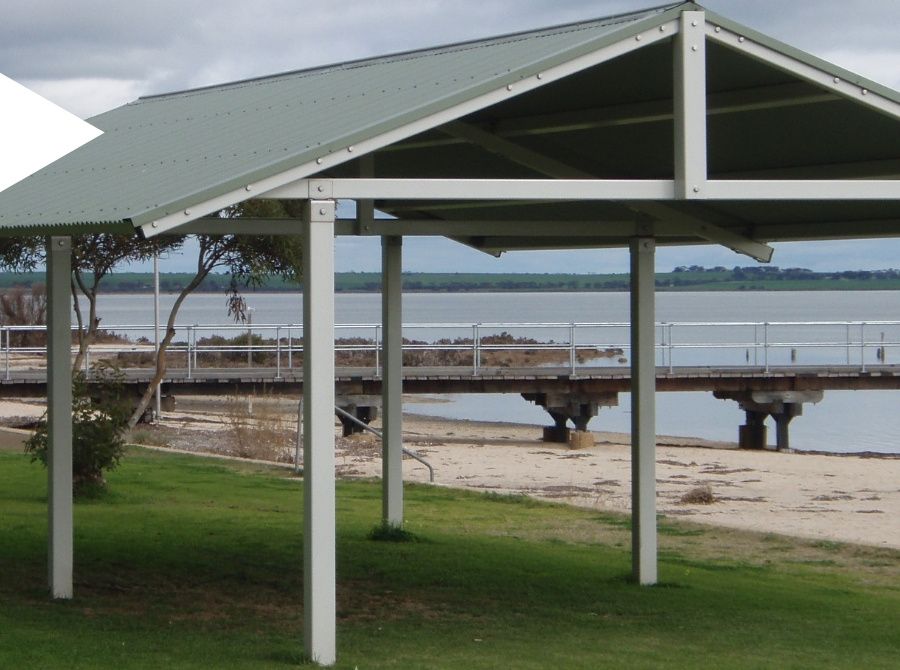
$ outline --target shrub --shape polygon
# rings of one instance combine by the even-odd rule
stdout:
[[[277,405],[266,401],[271,399],[250,397],[246,398],[235,397],[230,399],[227,405],[225,441],[232,455],[242,458],[280,462],[290,462],[296,438],[296,424],[293,416],[284,414]]]
[[[709,485],[708,484],[691,489],[680,498],[679,502],[683,504],[711,504],[716,502],[716,499]]]
[[[119,369],[105,361],[99,361],[91,367],[90,384],[81,372],[76,373],[73,378],[72,442],[73,474],[73,494],[77,496],[105,489],[106,483],[104,472],[115,468],[124,454],[125,446],[124,435],[132,404],[124,397],[123,374]],[[34,434],[25,444],[25,451],[31,455],[32,462],[39,461],[46,466],[48,459],[48,427],[46,414],[40,421]]]

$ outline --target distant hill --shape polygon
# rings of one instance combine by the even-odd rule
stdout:
[[[801,268],[779,268],[774,266],[718,267],[683,266],[655,276],[658,291],[762,291],[785,290],[900,290],[900,269],[817,272]],[[453,273],[403,273],[403,290],[409,292],[533,292],[628,291],[629,279],[628,274]],[[149,273],[133,273],[123,272],[110,275],[103,281],[103,292],[146,293],[153,291],[153,275]],[[380,290],[381,278],[377,272],[336,273],[335,286],[337,292],[376,292]],[[0,289],[30,286],[44,281],[44,273],[0,273]],[[162,292],[176,292],[192,278],[189,273],[161,273],[160,286]],[[199,291],[223,293],[228,290],[230,279],[229,275],[211,274],[201,286]],[[263,292],[300,291],[300,285],[273,279],[252,290]]]

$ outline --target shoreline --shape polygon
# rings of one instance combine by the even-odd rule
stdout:
[[[850,543],[900,551],[900,456],[891,454],[874,455],[740,450],[733,444],[660,435],[656,451],[657,513],[707,525],[790,536],[814,541]],[[498,494],[521,495],[603,511],[630,514],[631,495],[630,448],[627,434],[596,432],[594,446],[581,449],[541,441],[540,425],[438,418],[404,413],[404,445],[427,459],[436,470],[435,484]],[[192,402],[166,415],[160,425],[139,426],[130,436],[133,443],[172,447],[184,452],[207,452],[267,460],[292,460],[296,446],[296,403],[291,400],[217,398]],[[336,475],[345,478],[378,478],[381,474],[380,441],[370,433],[341,437],[340,424],[336,422]],[[405,482],[428,483],[428,470],[421,464],[406,456],[402,462]],[[43,409],[36,403],[0,403],[0,416],[20,416],[24,404],[38,417]],[[691,502],[688,494],[698,489],[708,490],[714,502],[707,504]],[[21,442],[25,432],[4,430],[3,434]],[[0,448],[17,450],[14,444],[0,443]]]
[[[530,429],[540,434],[543,424],[508,421],[492,421],[452,418],[416,412],[403,411],[404,421],[420,419],[429,421],[458,423],[492,427],[508,427],[524,430]],[[708,449],[739,450],[737,442],[722,440],[715,440],[693,436],[665,435],[656,435],[656,446],[689,446]],[[818,456],[851,457],[866,459],[900,459],[900,452],[860,451],[837,451],[793,449],[787,452],[778,452],[773,446],[759,451]],[[630,434],[619,432],[590,430],[595,436],[595,440],[619,443],[620,439],[625,444],[630,440]],[[417,404],[423,404],[421,400],[416,400]]]

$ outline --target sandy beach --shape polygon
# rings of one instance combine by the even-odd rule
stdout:
[[[834,542],[842,542],[900,549],[900,457],[814,454],[738,450],[731,444],[660,436],[656,455],[659,513],[706,524]],[[628,513],[630,507],[630,449],[627,435],[596,432],[594,446],[578,450],[541,441],[539,426],[446,420],[407,414],[404,421],[404,445],[425,457],[435,469],[435,485],[531,496],[590,508]],[[230,402],[223,413],[223,400],[189,400],[164,417],[160,425],[138,427],[133,436],[136,441],[194,451],[210,451],[231,455],[276,457],[288,461],[293,453],[296,417],[290,402],[255,401],[253,408],[244,400]],[[337,437],[336,470],[339,477],[380,477],[380,444],[373,434]],[[0,418],[39,416],[44,409],[37,402],[1,402]],[[428,482],[428,470],[412,458],[403,459],[406,481]],[[715,502],[694,505],[681,501],[688,492],[707,487]],[[275,446],[265,454],[252,453],[270,443]]]

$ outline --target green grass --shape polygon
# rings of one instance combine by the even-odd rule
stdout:
[[[896,627],[900,610],[899,553],[830,543],[820,546],[774,535],[753,535],[665,520],[661,537],[660,587],[642,588],[630,583],[628,520],[610,514],[426,486],[407,487],[407,528],[418,542],[376,542],[367,538],[380,514],[380,491],[377,482],[346,482],[338,484],[338,667],[347,668],[810,668],[893,668],[900,652]],[[46,492],[44,471],[19,454],[0,452],[0,668],[284,668],[302,663],[302,485],[279,471],[134,449],[109,479],[110,491],[105,497],[76,504],[76,599],[53,603],[46,597]]]

